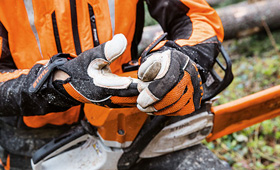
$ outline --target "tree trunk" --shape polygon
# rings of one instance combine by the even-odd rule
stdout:
[[[217,11],[222,21],[224,27],[225,33],[225,39],[237,38],[247,36],[264,30],[264,21],[268,26],[271,30],[280,28],[280,0],[270,0],[268,1],[261,1],[254,3],[243,2],[218,9]]]
[[[217,9],[217,13],[218,13],[222,21],[224,27],[225,35],[225,40],[247,36],[256,33],[260,32],[264,30],[264,25],[267,25],[271,30],[280,29],[280,0],[269,0],[265,1],[258,1],[254,3],[243,2],[225,7],[223,8]],[[145,27],[141,42],[140,41],[139,51],[141,51],[151,43],[157,35],[161,34],[162,30],[160,26],[156,24],[156,26]]]
[[[210,4],[208,5],[215,6],[216,6],[225,1],[226,0],[205,0]]]

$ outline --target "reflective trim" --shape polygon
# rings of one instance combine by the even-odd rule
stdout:
[[[34,13],[32,0],[23,0],[24,2],[28,17],[29,22],[32,30],[35,36],[39,49],[42,59],[43,57],[43,56],[40,43],[38,34],[37,30],[35,26],[34,19]]]
[[[108,3],[110,12],[110,16],[112,28],[112,38],[114,36],[115,26],[115,0],[108,0]]]
[[[99,103],[104,102],[112,97],[112,95],[109,96],[103,99],[97,100],[93,100],[88,98],[82,94],[73,86],[71,82],[70,82],[66,84],[63,84],[63,86],[66,91],[70,96],[79,101],[83,103],[91,103],[89,102],[95,103]]]

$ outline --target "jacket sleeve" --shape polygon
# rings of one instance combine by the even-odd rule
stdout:
[[[80,104],[59,91],[64,89],[57,90],[58,86],[57,83],[63,83],[56,81],[56,85],[52,81],[52,75],[48,78],[37,93],[33,93],[29,92],[29,88],[38,76],[40,72],[46,65],[45,65],[49,61],[40,61],[34,65],[31,69],[17,69],[14,63],[9,49],[8,40],[8,35],[6,30],[0,21],[0,116],[29,115],[41,115],[46,114],[50,112],[56,112],[68,110],[72,106]]]
[[[168,41],[164,41],[159,44],[155,48],[155,50],[160,48],[163,46],[170,46],[175,48],[186,54],[204,69],[207,70],[213,67],[215,58],[218,54],[218,48],[217,50],[218,41],[222,42],[223,40],[224,33],[221,21],[215,10],[209,6],[205,0],[146,0],[151,16],[157,20],[163,29],[163,31],[169,33],[167,37]]]

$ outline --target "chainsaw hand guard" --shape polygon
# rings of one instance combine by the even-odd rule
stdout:
[[[208,73],[206,78],[206,82],[203,84],[204,94],[202,98],[203,101],[205,101],[209,100],[214,97],[227,87],[231,83],[233,79],[232,68],[232,64],[230,58],[224,48],[220,42],[219,43],[218,47],[221,54],[226,65],[224,66],[221,61],[217,58],[216,57],[216,62],[221,69],[224,73],[224,77],[222,78],[220,77],[213,67]]]

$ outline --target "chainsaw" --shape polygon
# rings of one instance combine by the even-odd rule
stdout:
[[[155,158],[182,150],[198,144],[205,139],[209,142],[218,138],[243,129],[257,123],[280,115],[280,85],[237,100],[232,102],[217,106],[212,106],[213,98],[230,84],[233,79],[230,59],[220,43],[219,48],[222,55],[216,61],[217,66],[223,71],[223,78],[213,69],[208,72],[206,81],[203,86],[205,92],[203,97],[202,108],[193,113],[183,116],[170,117],[168,116],[154,116],[141,112],[136,108],[107,108],[95,105],[85,105],[85,109],[95,110],[95,112],[85,112],[86,120],[81,121],[80,125],[45,145],[34,154],[31,161],[33,170],[62,170],[60,169],[74,170],[85,169],[100,170],[130,169],[138,164],[139,160]],[[126,77],[137,73],[132,71],[133,66],[129,66],[129,72],[124,73]]]

